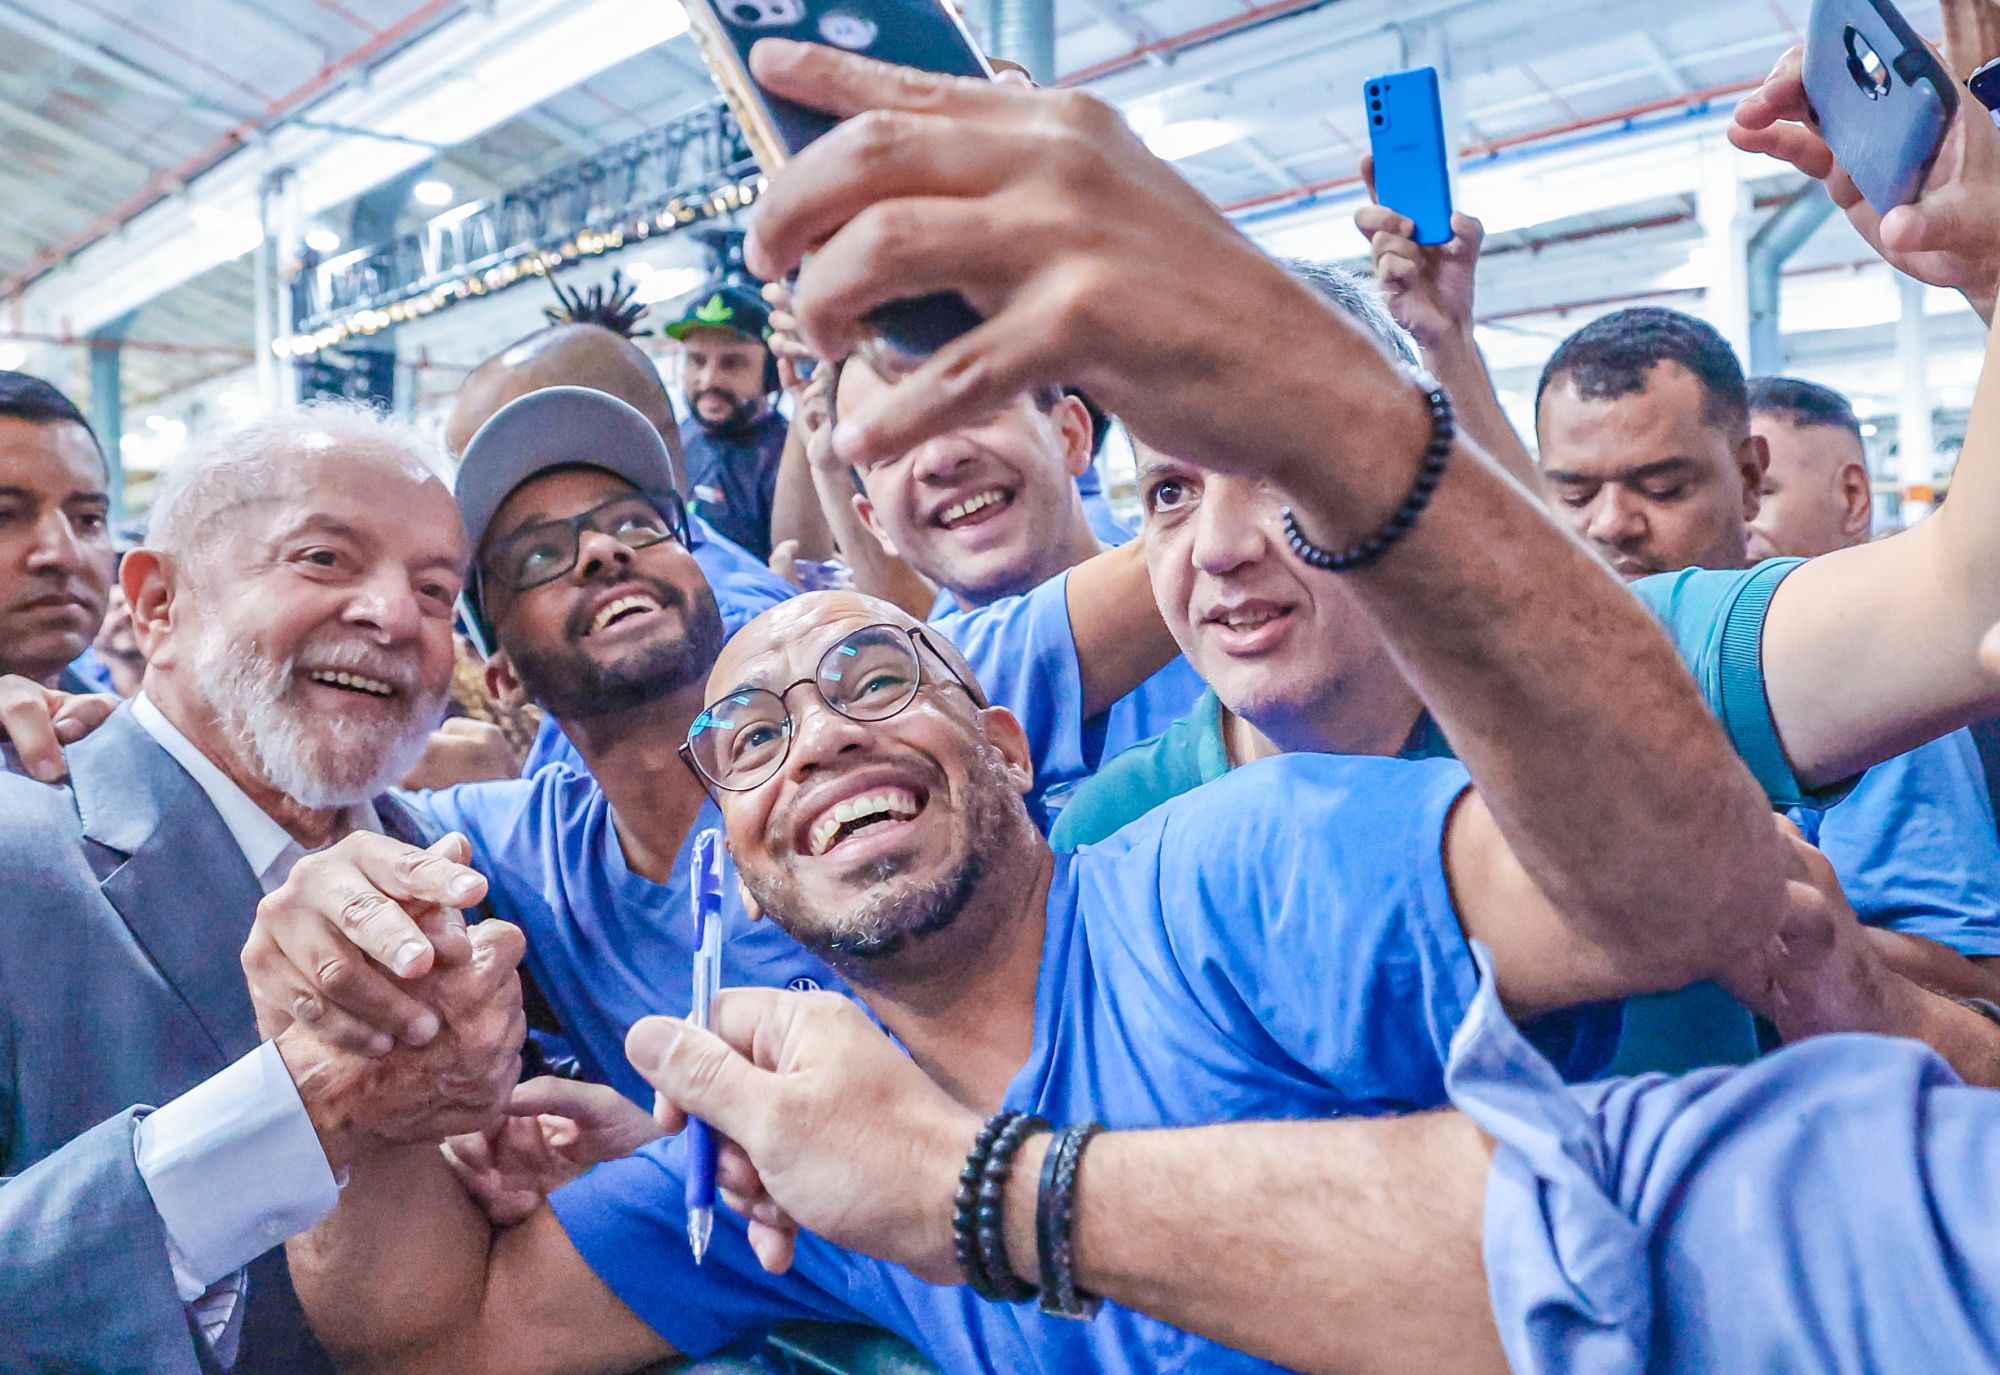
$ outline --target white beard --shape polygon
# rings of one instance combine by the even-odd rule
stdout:
[[[304,651],[315,668],[345,669],[393,683],[400,689],[400,718],[374,725],[338,715],[310,713],[289,699],[299,686],[298,660],[282,664],[269,658],[253,641],[233,641],[212,618],[203,625],[194,653],[194,677],[220,722],[244,752],[244,760],[274,788],[307,809],[320,810],[358,805],[395,785],[418,760],[445,709],[446,692],[417,696],[410,673],[384,663],[380,652],[363,643],[336,643]]]

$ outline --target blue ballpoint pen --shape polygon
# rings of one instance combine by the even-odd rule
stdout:
[[[711,1031],[713,1000],[721,985],[723,850],[720,833],[711,827],[697,836],[692,863],[693,944],[693,990],[689,1021]],[[687,1171],[684,1196],[690,1245],[695,1263],[701,1264],[711,1237],[715,1202],[716,1144],[707,1124],[690,1116],[687,1125]]]

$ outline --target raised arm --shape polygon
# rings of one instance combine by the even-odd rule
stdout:
[[[1771,712],[1795,772],[1809,785],[1827,785],[2000,708],[2000,694],[1973,666],[1973,648],[2000,615],[2000,547],[1989,537],[2000,517],[2000,376],[1990,350],[1947,505],[1908,532],[1811,561],[1784,581],[1771,605],[1764,633],[1763,660]],[[1989,321],[2000,273],[2000,135],[1969,91],[1917,202],[1879,217],[1868,207],[1809,120],[1796,50],[1740,105],[1729,135],[1741,148],[1778,157],[1818,180],[1889,265],[1931,284],[1956,288]],[[1948,0],[1947,29],[1962,45],[1976,41],[1992,24],[1983,0]]]
[[[1423,395],[1355,323],[1265,258],[1100,103],[1077,95],[955,83],[882,68],[828,49],[765,43],[754,57],[766,87],[855,117],[800,156],[761,203],[746,246],[753,268],[773,276],[791,271],[811,248],[793,298],[803,332],[827,355],[844,353],[871,307],[918,282],[964,289],[988,320],[836,425],[835,447],[857,464],[892,455],[1026,387],[1073,379],[1123,417],[1138,438],[1203,467],[1265,480],[1290,498],[1303,537],[1330,550],[1367,541],[1406,503],[1434,433]],[[1448,444],[1441,482],[1404,540],[1346,582],[1465,761],[1507,849],[1564,922],[1580,954],[1658,988],[1765,950],[1783,905],[1789,857],[1764,800],[1652,617],[1510,477],[1463,438]],[[1545,997],[1546,950],[1479,927],[1496,949],[1501,989]],[[1222,341],[1254,335],[1270,342],[1253,360]],[[1186,320],[1210,322],[1191,338]]]
[[[1417,339],[1426,366],[1452,397],[1463,431],[1508,472],[1532,490],[1540,482],[1532,455],[1505,415],[1474,332],[1474,297],[1476,268],[1485,232],[1479,220],[1460,211],[1452,216],[1453,239],[1444,245],[1428,246],[1416,243],[1414,222],[1372,201],[1375,191],[1373,157],[1364,154],[1361,169],[1372,200],[1355,214],[1357,226],[1370,243],[1375,275],[1393,316]]]
[[[1438,1113],[1392,1120],[1276,1123],[1106,1135],[1091,1146],[1075,1231],[1078,1279],[1088,1290],[1291,1369],[1383,1375],[1419,1369],[1468,1375],[1507,1370],[1488,1308],[1479,1223],[1491,1148],[1478,1130],[1458,1114]],[[795,1223],[832,1242],[897,1263],[933,1283],[961,1283],[952,1248],[951,1196],[980,1121],[947,1097],[851,1003],[833,996],[729,989],[719,1002],[719,1038],[656,1018],[640,1023],[628,1044],[635,1066],[661,1090],[665,1121],[679,1128],[677,1104],[714,1122],[732,1139],[721,1170],[729,1203],[752,1218],[751,1240],[768,1269],[786,1268]],[[1015,1268],[1036,1282],[1035,1189],[1048,1137],[1025,1146],[1008,1191],[1008,1253]]]

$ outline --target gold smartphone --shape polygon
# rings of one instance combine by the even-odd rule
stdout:
[[[756,84],[748,69],[748,54],[758,39],[774,37],[832,46],[883,61],[949,75],[991,79],[993,71],[948,0],[683,0],[697,44],[719,89],[736,116],[761,167],[768,175],[838,122],[834,117],[769,94]],[[878,372],[895,377],[980,322],[977,312],[957,293],[942,293],[883,305],[867,317],[879,338],[861,350]]]

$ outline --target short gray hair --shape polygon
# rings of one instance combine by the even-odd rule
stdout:
[[[352,454],[357,461],[395,468],[412,477],[444,478],[449,466],[442,447],[408,421],[346,399],[324,398],[286,407],[247,423],[200,432],[186,453],[162,472],[149,516],[147,544],[191,570],[217,541],[218,523],[236,509],[280,491],[294,458],[333,447]]]
[[[1327,301],[1351,315],[1371,333],[1394,357],[1412,367],[1421,366],[1418,347],[1413,337],[1393,318],[1379,289],[1371,279],[1340,265],[1300,258],[1281,258],[1277,261],[1294,279],[1311,288]]]

